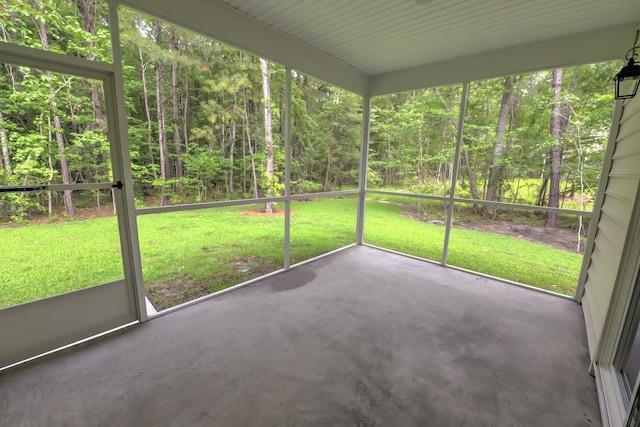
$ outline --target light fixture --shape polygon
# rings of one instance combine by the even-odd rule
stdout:
[[[634,46],[625,53],[625,58],[628,62],[627,63],[614,78],[615,84],[615,99],[626,99],[633,98],[636,94],[640,85],[640,66],[636,59],[638,58],[640,50],[640,46]]]

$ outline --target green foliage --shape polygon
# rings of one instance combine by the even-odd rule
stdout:
[[[111,62],[111,50],[107,19],[107,2],[99,0],[90,3],[91,13],[94,17],[95,32],[91,33],[85,30],[82,25],[83,13],[77,2],[72,0],[40,0],[33,2],[18,0],[4,0],[0,6],[0,19],[2,30],[0,37],[2,41],[35,48],[42,48],[38,30],[35,24],[41,21],[45,21],[47,36],[52,51],[108,62]]]
[[[305,181],[301,180],[301,181],[292,182],[293,193],[298,194],[311,193],[315,193],[322,192],[323,188],[322,184],[315,183],[311,181]]]
[[[271,64],[271,102],[275,155],[275,179],[265,176],[264,107],[258,58],[194,33],[123,7],[119,12],[129,143],[136,198],[151,203],[203,202],[282,193],[284,181],[283,101],[286,68]],[[10,164],[0,175],[0,184],[62,183],[63,150],[69,169],[70,182],[102,182],[111,180],[110,152],[104,117],[95,108],[94,97],[103,98],[101,83],[74,76],[5,64],[0,69],[0,127],[5,130],[9,142]],[[549,114],[553,103],[549,70],[516,76],[502,155],[494,158],[493,148],[500,139],[496,132],[505,78],[472,82],[465,121],[461,164],[458,170],[457,197],[485,197],[491,166],[501,169],[496,178],[497,200],[536,204],[540,190],[528,184],[546,173],[549,148],[553,142],[549,134]],[[368,185],[379,188],[397,188],[422,194],[446,195],[450,192],[462,85],[451,85],[373,98],[369,153]],[[294,70],[292,74],[291,173],[294,194],[354,188],[359,180],[362,98]],[[572,195],[594,196],[606,145],[612,102],[608,81],[617,64],[607,63],[568,68],[564,71],[563,99],[571,108],[569,124],[561,142],[564,154],[562,177]],[[94,9],[84,11],[80,3],[69,0],[48,0],[37,3],[6,1],[0,8],[3,41],[43,49],[37,23],[43,19],[51,51],[107,62],[111,60],[106,1],[89,2]],[[42,208],[43,198],[24,194],[17,200],[1,199],[22,205],[5,209],[24,219]],[[95,27],[91,32],[83,28],[84,18],[91,16]],[[61,129],[56,128],[54,117],[61,119]],[[56,137],[62,133],[62,149]]]

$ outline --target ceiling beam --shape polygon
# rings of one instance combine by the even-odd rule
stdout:
[[[618,59],[622,60],[627,49],[633,45],[637,23],[629,23],[607,28],[592,30],[587,32],[490,51],[444,61],[413,67],[408,69],[379,74],[371,77],[369,94],[373,96],[423,88],[478,80],[559,67],[563,67]]]
[[[181,0],[177,1],[143,0],[111,0],[167,21],[259,56],[263,57],[326,81],[359,94],[366,94],[369,86],[369,75],[316,49],[253,19],[233,8],[216,0]]]

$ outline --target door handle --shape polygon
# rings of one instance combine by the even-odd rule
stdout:
[[[1,186],[0,189],[0,193],[21,192],[28,192],[33,191],[48,190],[48,185],[36,185],[34,186]]]
[[[94,183],[60,184],[23,186],[0,186],[0,193],[30,192],[37,191],[67,191],[99,189],[108,189],[110,188],[121,189],[125,186],[121,180],[113,183]]]

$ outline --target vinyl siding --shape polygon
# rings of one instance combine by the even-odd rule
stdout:
[[[582,301],[589,342],[590,356],[594,358],[599,344],[617,277],[619,273],[623,250],[640,178],[640,96],[625,103],[618,123],[613,123],[612,133],[616,135],[613,141],[615,145],[604,189],[600,189],[603,200],[586,277]]]

